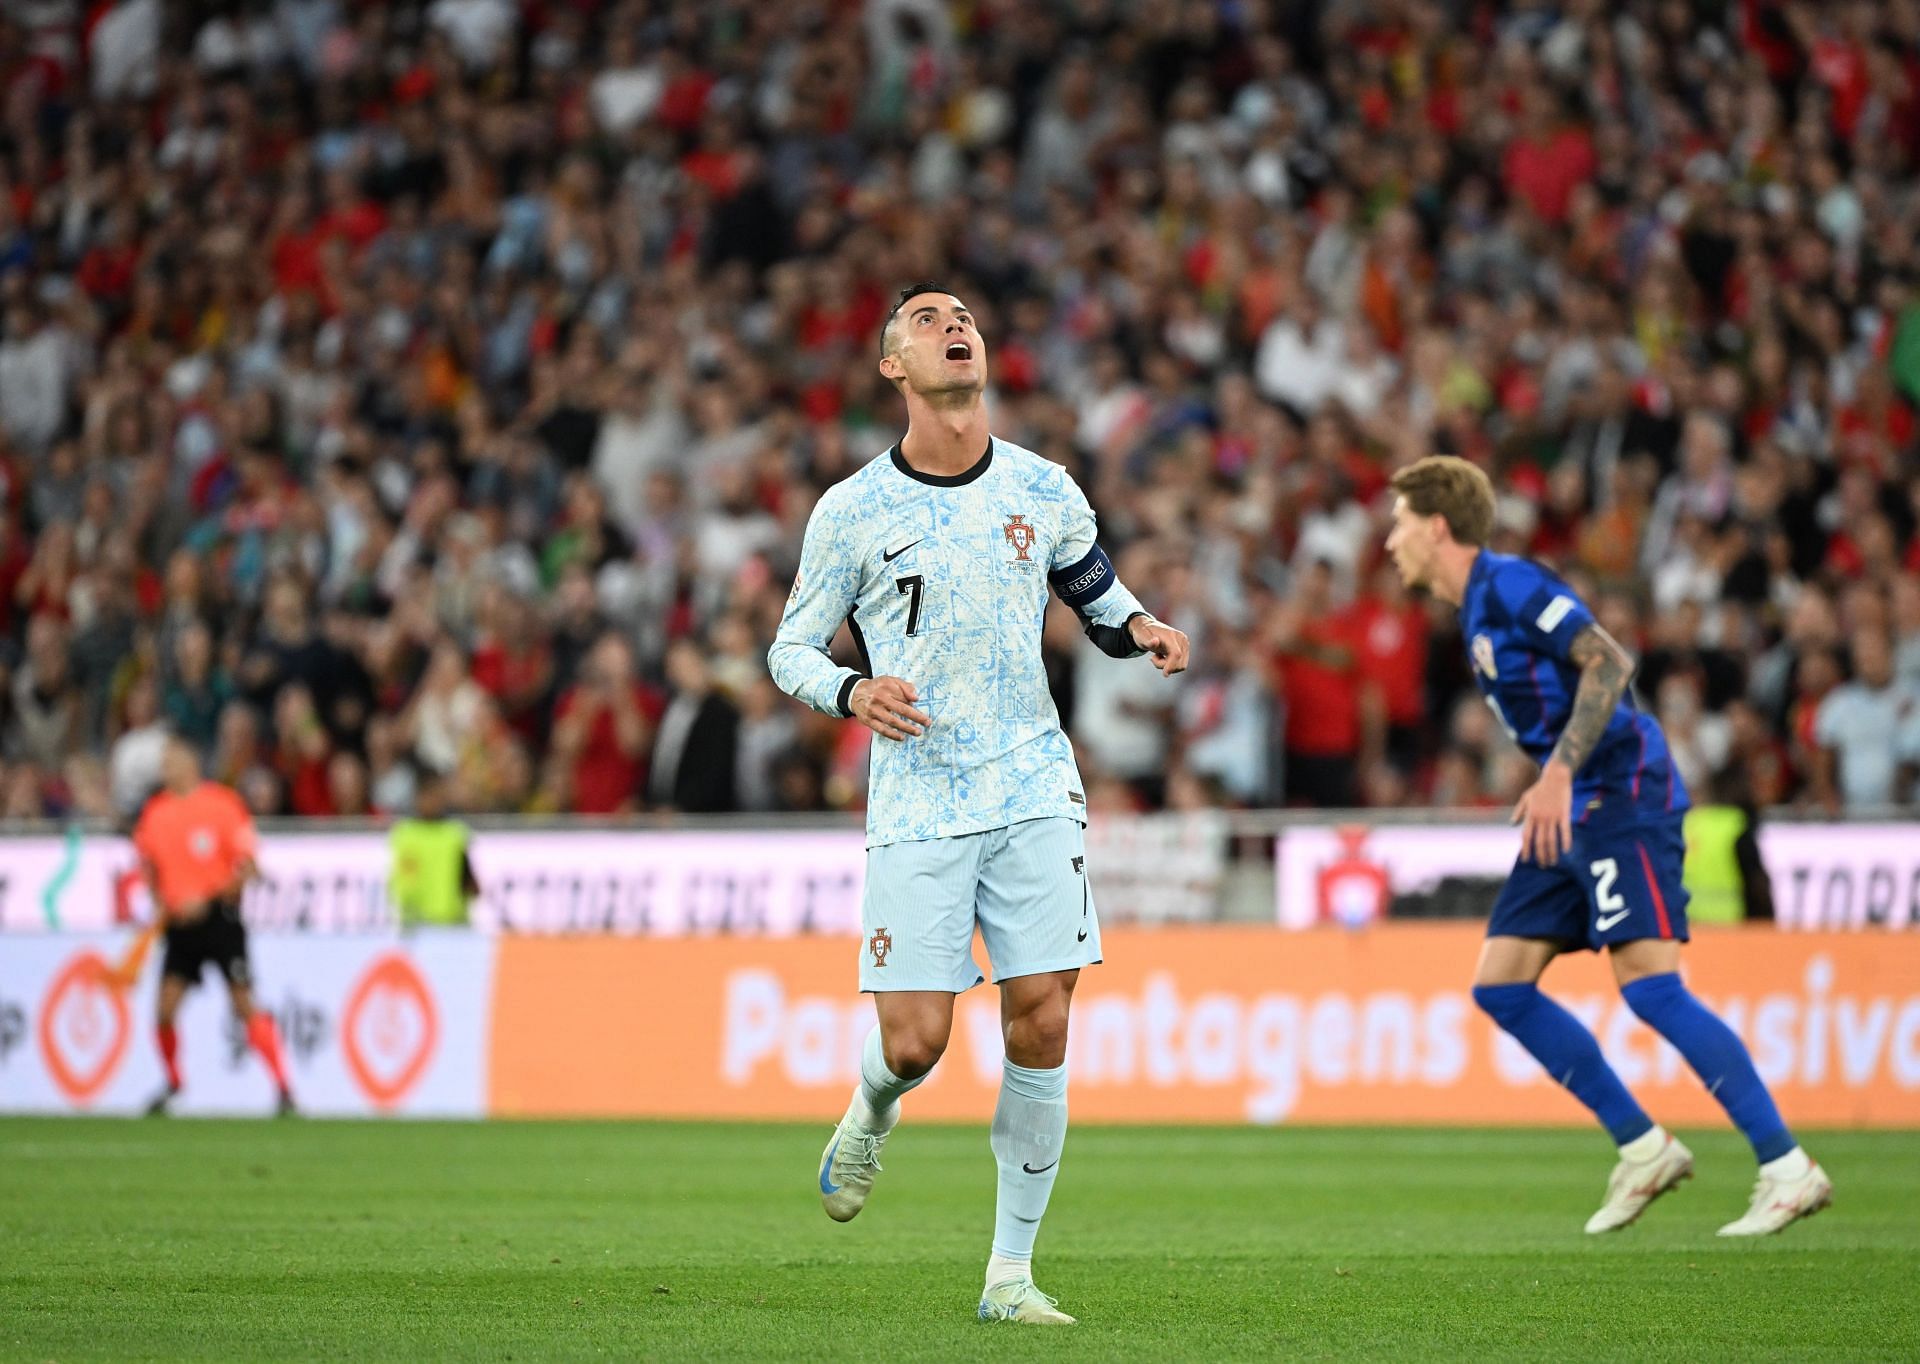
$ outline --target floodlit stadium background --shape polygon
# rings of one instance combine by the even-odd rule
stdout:
[[[1696,799],[1730,816],[1698,831],[1701,918],[1774,917],[1695,952],[1706,994],[1731,1000],[1783,1102],[1831,1122],[1920,1123],[1920,956],[1920,843],[1910,822],[1920,744],[1920,196],[1920,10],[1912,5],[1073,3],[602,4],[52,3],[0,10],[0,810],[0,1107],[128,1112],[157,1085],[142,993],[112,997],[83,964],[148,913],[117,832],[152,785],[163,725],[191,734],[272,830],[249,906],[263,988],[315,1111],[830,1114],[849,1082],[866,730],[807,712],[773,691],[763,659],[818,492],[897,439],[903,412],[874,367],[879,319],[902,281],[945,278],[983,318],[996,432],[1066,464],[1089,491],[1120,570],[1152,609],[1194,635],[1195,668],[1174,683],[1099,656],[1060,609],[1048,632],[1048,671],[1089,783],[1095,894],[1119,932],[1083,1003],[1075,1088],[1101,1117],[1575,1120],[1572,1103],[1504,1059],[1464,996],[1473,930],[1376,922],[1478,913],[1515,846],[1495,821],[1531,773],[1471,688],[1450,614],[1405,599],[1378,564],[1387,476],[1436,450],[1483,462],[1503,493],[1497,546],[1559,565],[1630,648]],[[382,828],[432,772],[477,825],[475,931],[394,938]],[[263,1109],[266,1082],[223,1050],[221,1004],[205,992],[189,1008],[189,1109]],[[1614,1055],[1680,1095],[1691,1081],[1579,974]],[[627,1013],[643,995],[674,1002],[698,1047],[667,1077],[620,1039],[673,1020]],[[623,752],[586,679],[607,673],[646,717],[644,743]],[[987,1102],[959,1069],[926,1102],[968,1116]],[[1744,833],[1771,877],[1727,871]]]

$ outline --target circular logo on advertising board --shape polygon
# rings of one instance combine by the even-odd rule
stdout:
[[[128,1010],[123,994],[109,984],[110,966],[90,948],[73,956],[53,979],[42,1002],[39,1017],[38,1038],[45,1066],[60,1090],[77,1108],[89,1105],[111,1079],[126,1051],[130,1034]]]
[[[438,1019],[430,987],[412,963],[399,953],[387,953],[370,964],[350,992],[341,1023],[343,1050],[349,1073],[374,1106],[388,1109],[398,1104],[418,1080],[431,1059],[437,1042]]]

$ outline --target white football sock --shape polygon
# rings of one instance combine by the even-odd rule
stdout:
[[[1003,1283],[1031,1278],[1031,1258],[1008,1256],[995,1252],[990,1257],[986,1272],[985,1286],[988,1291]]]
[[[1652,1160],[1664,1149],[1670,1136],[1661,1125],[1656,1124],[1638,1138],[1619,1146],[1621,1157],[1627,1160],[1642,1163]]]
[[[1812,1168],[1812,1162],[1802,1148],[1796,1146],[1793,1150],[1784,1155],[1764,1164],[1760,1168],[1762,1173],[1772,1179],[1790,1181],[1805,1178]]]
[[[886,1065],[880,1030],[877,1025],[866,1037],[861,1064],[861,1082],[856,1093],[858,1111],[856,1115],[862,1126],[876,1133],[889,1132],[899,1119],[899,1098],[923,1082],[925,1075],[909,1080],[899,1078]]]
[[[1044,1069],[1021,1067],[1010,1061],[1004,1064],[1002,1085],[989,1139],[999,1172],[993,1254],[1006,1260],[1028,1262],[1058,1171],[1067,1126],[1066,1065]]]

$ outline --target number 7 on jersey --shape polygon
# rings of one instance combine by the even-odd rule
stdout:
[[[918,574],[901,577],[896,580],[898,593],[910,596],[906,635],[910,637],[916,635],[924,587],[924,576]]]

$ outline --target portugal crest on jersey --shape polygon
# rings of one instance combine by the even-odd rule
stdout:
[[[1490,680],[1497,679],[1495,651],[1489,635],[1483,633],[1474,635],[1470,651],[1476,667]]]
[[[1003,529],[1008,543],[1012,545],[1016,554],[1016,562],[1029,562],[1029,550],[1036,541],[1036,529],[1025,521],[1024,514],[1012,514]]]

